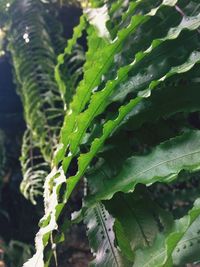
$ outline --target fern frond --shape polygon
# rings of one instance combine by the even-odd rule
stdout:
[[[56,145],[59,132],[59,125],[62,121],[63,111],[63,104],[56,84],[54,78],[54,71],[56,56],[52,46],[51,39],[48,32],[48,28],[43,17],[44,8],[39,0],[27,0],[19,1],[15,1],[10,10],[10,15],[12,19],[12,22],[9,33],[9,48],[11,52],[17,79],[19,91],[24,107],[25,119],[40,147],[42,153],[46,161],[50,162]]]
[[[22,150],[22,154],[20,159],[21,163],[23,176],[23,180],[21,183],[20,187],[22,194],[34,204],[36,204],[36,203],[38,196],[42,196],[43,192],[43,187],[45,179],[48,174],[50,170],[50,167],[47,162],[45,162],[43,157],[40,151],[40,148],[38,144],[34,142],[33,137],[31,134],[30,130],[26,130],[26,131],[23,138]]]
[[[63,53],[58,56],[57,62],[58,62],[55,68],[55,78],[59,87],[64,103],[68,103],[70,102],[72,93],[71,94],[67,91],[74,91],[70,88],[69,81],[68,82],[68,87],[62,77],[61,66],[66,62],[65,58],[72,60],[73,60],[73,56],[71,55],[74,47],[76,46],[77,40],[77,39],[81,37],[83,31],[86,27],[86,22],[85,17],[86,16],[82,15],[78,26],[74,28],[73,38],[69,40],[67,45]],[[68,79],[70,79],[71,83],[75,83],[73,87],[74,89],[76,84],[76,82],[74,80],[78,79],[79,75],[79,72],[77,76],[77,69],[76,71],[75,76],[71,77],[69,76],[73,74],[68,71]],[[74,50],[75,56],[80,54],[78,49],[77,54]],[[78,62],[82,61],[80,57],[79,56],[78,61]],[[65,96],[67,93],[68,97],[70,94],[70,98]],[[75,63],[77,64],[77,59],[76,57]],[[67,61],[67,65],[69,64],[68,59]]]

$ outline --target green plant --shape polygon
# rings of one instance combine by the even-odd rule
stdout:
[[[33,251],[33,247],[31,246],[15,240],[11,240],[8,245],[9,246],[4,246],[4,249],[6,253],[5,257],[5,261],[8,266],[13,267],[20,267],[23,263],[25,261],[32,255]]]
[[[199,44],[200,8],[198,1],[174,0],[152,1],[141,0],[135,1],[108,1],[103,5],[102,1],[88,1],[71,40],[69,40],[63,54],[59,55],[57,66],[42,60],[43,53],[50,61],[52,57],[52,44],[45,30],[45,24],[37,25],[35,18],[31,22],[38,31],[32,43],[22,45],[19,33],[11,26],[11,49],[18,80],[22,85],[21,93],[25,111],[26,120],[38,143],[44,159],[53,169],[44,181],[44,197],[45,213],[40,223],[40,229],[36,237],[36,253],[23,267],[48,266],[62,236],[63,226],[62,213],[82,177],[87,179],[87,191],[79,217],[63,224],[68,227],[77,221],[83,220],[87,226],[87,233],[94,256],[91,266],[107,267],[114,266],[154,267],[181,266],[187,263],[199,261],[199,248],[200,232],[199,228],[200,206],[198,194],[192,193],[196,200],[192,199],[186,194],[181,198],[176,194],[170,194],[170,201],[166,196],[170,191],[181,187],[181,182],[190,182],[194,172],[197,178],[200,167],[199,118],[199,65],[200,59]],[[58,126],[61,120],[49,123],[45,99],[41,99],[37,89],[43,89],[43,85],[29,75],[37,67],[31,64],[33,53],[25,54],[24,46],[31,50],[33,43],[37,62],[41,63],[43,75],[51,73],[54,68],[57,84],[52,80],[53,87],[45,87],[45,93],[56,92],[48,100],[58,114],[66,113],[61,131],[59,144],[57,146]],[[30,19],[29,13],[35,12],[35,17],[40,16],[37,5],[41,5],[38,1],[24,0],[27,4],[27,12],[22,20],[15,12],[20,8],[13,6],[14,14],[12,20],[23,21],[17,25],[21,31]],[[73,58],[77,44],[83,33],[87,32],[87,51],[84,58],[83,51]],[[63,66],[70,74],[67,81],[62,77]],[[163,205],[159,192],[161,184],[165,196]],[[70,55],[75,61],[75,68],[70,68]],[[197,116],[198,123],[191,122],[191,117]],[[59,105],[54,108],[54,99],[59,99]],[[44,35],[44,46],[39,42]],[[179,212],[173,214],[175,205]],[[53,79],[51,74],[46,81]],[[33,105],[38,101],[38,107]],[[18,1],[13,5],[20,5]],[[42,16],[37,19],[43,21]]]
[[[16,76],[16,80],[18,84],[18,91],[21,97],[24,106],[25,118],[28,127],[32,133],[32,136],[38,141],[42,153],[46,161],[50,163],[54,148],[57,142],[57,137],[59,130],[59,122],[58,117],[62,116],[63,111],[61,99],[53,76],[56,56],[52,43],[50,34],[47,27],[43,14],[45,10],[39,1],[23,0],[25,1],[15,1],[10,9],[11,24],[9,30],[9,46],[14,64]],[[32,65],[28,63],[32,61]]]

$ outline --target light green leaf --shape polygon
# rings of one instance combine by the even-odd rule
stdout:
[[[144,52],[140,52],[136,54],[134,62],[130,64],[119,69],[116,79],[108,82],[107,83],[104,89],[98,92],[94,93],[91,99],[88,109],[84,112],[77,116],[76,130],[69,136],[70,153],[70,157],[66,158],[64,162],[64,169],[66,169],[73,155],[77,153],[78,146],[82,140],[87,129],[95,117],[103,112],[108,104],[109,99],[112,94],[116,88],[122,81],[127,80],[128,74],[132,69],[137,68],[137,64],[144,61],[145,63],[145,58],[150,54],[151,59],[151,52],[164,42],[172,39],[177,38],[183,29],[193,29],[200,25],[200,16],[194,22],[192,17],[189,23],[184,20],[176,27],[172,29],[170,29],[166,37],[158,40],[154,40],[150,48]],[[150,96],[152,91],[148,87],[147,89],[139,93],[139,97],[146,98]],[[143,76],[141,76],[137,85],[137,82],[132,87],[136,90],[138,85],[139,88]],[[152,82],[153,77],[151,77],[148,82],[153,84],[156,82]],[[160,81],[165,80],[164,76]],[[185,64],[181,67],[185,68]],[[180,68],[178,72],[181,72]]]
[[[166,40],[176,38],[184,28],[189,28],[191,27],[190,23],[186,23],[180,24],[180,27],[176,28],[172,34],[172,30],[166,38],[153,42],[152,46],[144,53],[142,52],[137,54],[134,62],[129,65],[124,67],[118,71],[118,77],[114,80],[107,83],[107,90],[103,90],[99,92],[98,97],[102,99],[101,103],[102,107],[98,109],[95,113],[89,111],[92,117],[91,119],[87,119],[87,124],[85,125],[78,116],[82,111],[90,99],[93,89],[98,87],[104,74],[106,73],[113,64],[114,56],[119,53],[122,46],[131,33],[135,32],[139,25],[147,21],[153,15],[150,13],[143,15],[137,15],[133,16],[131,21],[127,28],[122,29],[118,32],[117,37],[112,43],[108,43],[96,36],[96,32],[91,28],[89,29],[90,33],[89,38],[89,50],[86,56],[86,63],[84,67],[84,77],[77,89],[77,93],[75,95],[65,118],[65,121],[61,133],[61,143],[63,144],[57,151],[55,158],[55,163],[57,163],[63,159],[66,149],[70,144],[70,134],[78,132],[81,138],[83,137],[84,133],[92,119],[100,113],[106,106],[105,100],[108,100],[114,89],[122,80],[126,78],[128,73],[138,61],[142,60],[145,55],[150,53],[155,47]],[[77,148],[77,144],[75,144],[76,149],[72,149],[69,157],[65,159],[65,162],[62,167],[66,170],[72,158],[73,153],[76,153]],[[174,5],[176,1],[163,1],[152,14],[154,15],[162,6],[169,5]],[[81,120],[81,125],[84,125],[84,131],[77,131],[76,122],[80,123]],[[197,27],[197,21],[192,22],[192,28]],[[79,139],[71,137],[75,142],[79,144]],[[140,1],[136,1],[135,8],[136,8]],[[85,117],[85,113],[79,115]],[[94,102],[96,107],[96,100],[91,101]],[[92,108],[93,104],[90,105]]]
[[[83,31],[86,27],[86,22],[85,17],[83,14],[80,18],[80,20],[79,25],[74,28],[73,36],[72,37],[68,42],[66,47],[64,50],[64,52],[57,57],[57,64],[55,68],[55,78],[57,83],[59,87],[60,92],[63,99],[64,101],[64,96],[67,89],[65,84],[61,77],[60,69],[64,62],[66,56],[71,54],[73,48],[77,42],[77,39],[81,37]]]

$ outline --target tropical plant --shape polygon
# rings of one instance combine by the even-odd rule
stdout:
[[[199,88],[200,38],[200,6],[197,0],[179,0],[89,1],[83,3],[83,14],[64,50],[58,57],[55,64],[56,52],[51,36],[55,34],[45,19],[44,5],[38,0],[15,0],[11,7],[11,24],[9,32],[9,45],[16,74],[18,89],[22,99],[28,129],[24,137],[22,161],[25,179],[22,188],[25,194],[34,202],[44,183],[44,199],[45,213],[40,222],[40,229],[36,236],[36,251],[32,258],[22,266],[27,267],[39,267],[50,266],[53,259],[57,265],[56,250],[57,245],[63,238],[63,230],[82,220],[86,224],[89,241],[94,258],[89,266],[108,267],[112,266],[153,267],[181,266],[200,261],[199,249],[200,243],[200,201],[198,191],[199,186],[200,154]],[[71,220],[66,219],[64,212],[73,193],[82,178],[86,180],[86,185],[82,208],[76,216],[72,213]],[[87,34],[86,54],[80,46],[80,39]],[[50,168],[51,172],[44,178]],[[53,73],[55,69],[55,79]]]
[[[56,56],[46,24],[43,14],[44,10],[41,5],[40,1],[23,0],[25,1],[15,1],[10,8],[11,23],[9,31],[9,48],[11,52],[16,74],[16,79],[18,83],[18,90],[24,106],[25,116],[28,128],[30,129],[34,138],[39,141],[42,154],[47,162],[51,161],[52,154],[57,141],[57,137],[59,130],[59,125],[56,119],[62,115],[63,107],[62,109],[61,100],[53,76]],[[32,61],[32,65],[28,63]]]

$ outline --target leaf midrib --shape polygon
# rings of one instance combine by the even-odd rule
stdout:
[[[143,228],[139,221],[139,219],[138,219],[136,214],[133,209],[129,204],[129,203],[124,196],[123,194],[122,197],[122,198],[124,202],[125,202],[129,209],[130,209],[131,213],[133,213],[134,219],[135,217],[136,223],[137,223],[140,230],[141,234],[142,235],[145,242],[148,247],[150,246],[148,245],[150,245],[147,237],[146,236],[144,230],[143,232]]]
[[[177,157],[164,161],[161,162],[143,171],[139,172],[135,174],[136,176],[139,175],[139,176],[157,167],[170,162],[173,161],[179,160],[179,159],[190,156],[196,154],[200,153],[200,150],[198,150],[187,154],[185,154],[181,156]]]
[[[104,229],[105,234],[106,232],[107,239],[109,243],[109,245],[111,249],[114,259],[117,265],[117,267],[121,267],[120,266],[118,263],[117,258],[115,254],[115,252],[111,243],[107,229],[103,218],[101,213],[100,204],[97,206],[97,208],[101,222],[102,222],[102,225]]]

